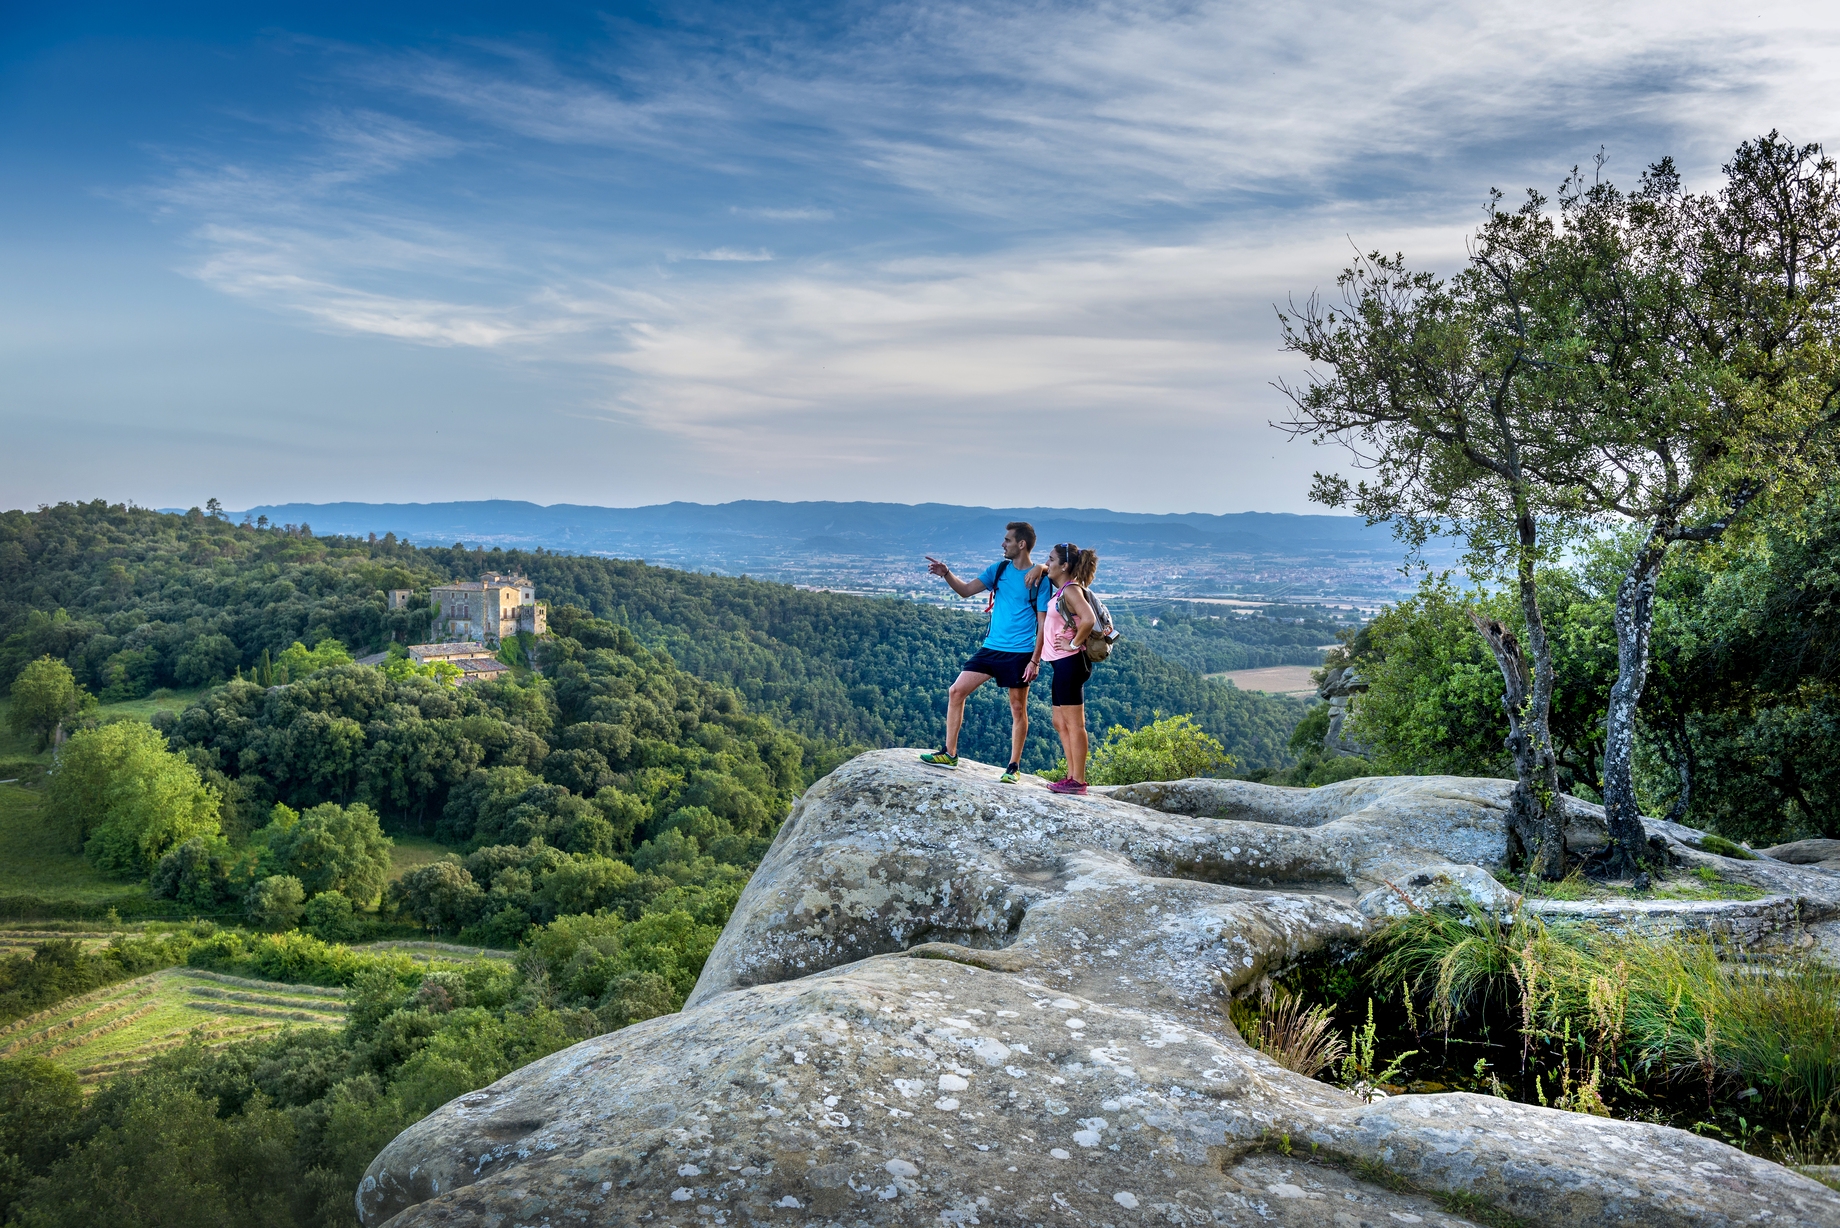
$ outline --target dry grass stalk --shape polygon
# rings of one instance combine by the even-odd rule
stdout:
[[[1332,1028],[1333,1014],[1324,1006],[1305,1007],[1302,997],[1279,991],[1251,1023],[1249,1042],[1287,1069],[1312,1078],[1341,1058],[1346,1050],[1345,1042]]]

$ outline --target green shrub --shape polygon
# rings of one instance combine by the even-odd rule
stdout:
[[[423,971],[407,954],[359,952],[297,931],[274,934],[252,934],[222,929],[192,945],[185,962],[192,966],[253,978],[334,986],[350,986],[361,971],[377,970],[404,985],[418,984]]]
[[[305,899],[305,892],[300,880],[290,875],[272,875],[256,882],[248,895],[246,905],[249,919],[253,925],[272,930],[291,930],[300,920]]]
[[[362,920],[355,915],[352,901],[341,892],[333,890],[320,893],[307,902],[303,911],[304,928],[313,936],[327,942],[348,942],[356,940],[364,930]]]
[[[16,735],[32,737],[36,751],[49,745],[57,729],[73,720],[78,714],[93,706],[95,701],[76,680],[66,663],[45,655],[27,665],[12,683],[7,718],[9,726]]]
[[[1108,730],[1105,739],[1092,753],[1089,779],[1092,783],[1117,785],[1212,776],[1232,769],[1234,761],[1219,743],[1185,715],[1162,717],[1135,731],[1117,725]]]
[[[386,884],[393,842],[383,835],[377,814],[361,803],[345,806],[325,802],[297,816],[288,807],[277,805],[270,823],[258,832],[258,840],[265,846],[274,871],[298,878],[309,896],[332,891],[340,892],[362,908],[375,907]]]
[[[58,1157],[83,1100],[78,1076],[64,1066],[34,1056],[0,1060],[0,1222],[10,1222],[14,1203],[25,1190],[29,1175],[42,1170]]]

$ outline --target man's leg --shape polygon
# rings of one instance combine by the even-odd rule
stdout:
[[[966,700],[980,686],[991,679],[992,675],[967,671],[961,673],[951,686],[948,695],[948,708],[944,749],[956,757],[959,735],[963,720]]]
[[[1029,690],[1025,687],[1010,689],[1008,693],[1012,717],[1012,745],[1010,763],[1019,764],[1025,747],[1029,723],[1027,703]]]

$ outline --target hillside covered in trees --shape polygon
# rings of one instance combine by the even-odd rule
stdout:
[[[665,650],[685,672],[738,690],[749,708],[808,738],[846,745],[932,744],[942,735],[946,686],[984,633],[981,616],[900,601],[804,591],[783,585],[669,570],[635,562],[551,554],[414,547],[391,540],[315,539],[305,527],[255,529],[196,513],[184,517],[92,502],[0,516],[0,626],[15,628],[0,641],[0,687],[9,684],[27,662],[46,654],[68,662],[77,681],[104,698],[129,699],[155,689],[221,682],[301,643],[337,639],[355,655],[423,637],[430,622],[426,606],[388,610],[384,592],[473,577],[486,568],[524,570],[565,626],[567,605],[627,629],[644,646]],[[1219,620],[1190,619],[1204,634],[1183,630],[1180,616],[1127,642],[1088,687],[1091,728],[1144,725],[1157,713],[1188,713],[1246,767],[1281,763],[1302,705],[1204,680],[1201,672],[1314,657],[1298,640],[1320,637],[1324,629],[1267,623],[1223,637]],[[993,687],[970,704],[962,748],[975,759],[1001,759],[1007,748],[1008,708]],[[1026,767],[1048,766],[1055,758],[1044,689],[1034,709]]]

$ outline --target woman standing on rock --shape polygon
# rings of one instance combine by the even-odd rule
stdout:
[[[1086,592],[1096,572],[1097,554],[1068,543],[1054,545],[1044,566],[1053,590],[1026,676],[1032,680],[1044,659],[1052,664],[1052,721],[1064,751],[1068,770],[1067,777],[1048,786],[1051,791],[1067,794],[1086,793],[1088,737],[1085,725],[1083,688],[1092,671],[1085,649],[1098,621]]]

